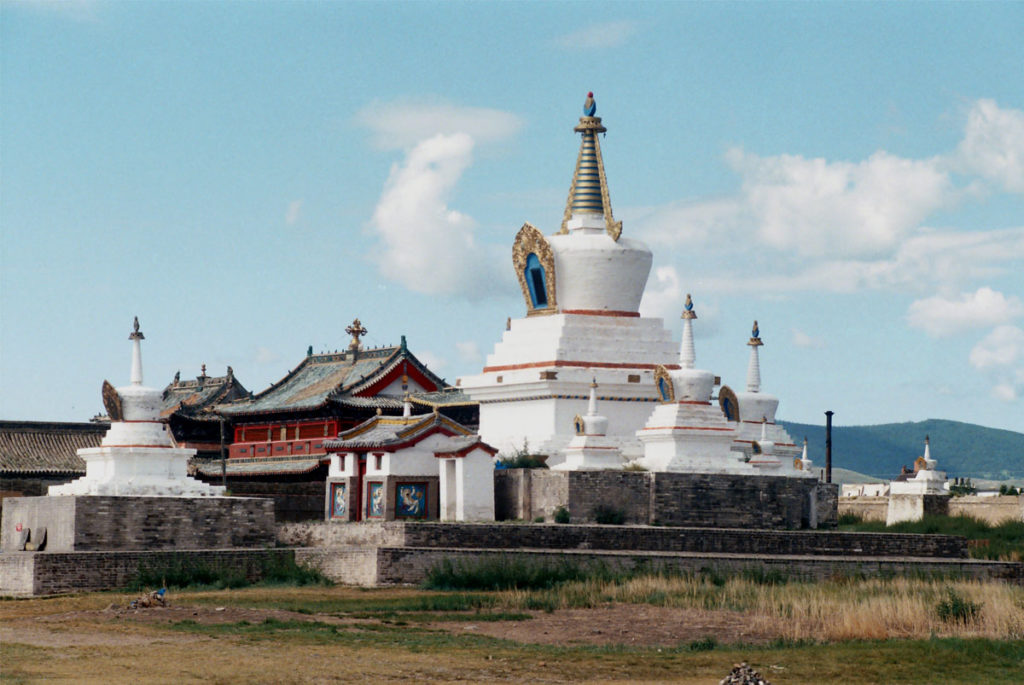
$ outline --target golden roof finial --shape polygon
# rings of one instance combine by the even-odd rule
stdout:
[[[589,92],[584,107],[584,113],[574,131],[582,134],[581,144],[562,222],[561,233],[568,233],[568,223],[574,214],[603,214],[607,232],[616,242],[621,234],[622,224],[614,220],[600,146],[597,134],[606,132],[600,117],[596,117],[596,103],[593,98],[593,93]]]

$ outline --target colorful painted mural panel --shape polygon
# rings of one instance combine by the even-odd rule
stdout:
[[[384,500],[385,491],[383,482],[372,482],[368,484],[367,518],[383,518],[385,513]]]
[[[343,519],[347,520],[348,516],[347,505],[347,488],[345,483],[332,483],[331,496],[331,505],[330,514],[332,519]]]
[[[426,489],[426,483],[397,483],[396,488],[396,495],[395,514],[396,518],[426,518],[427,514]]]

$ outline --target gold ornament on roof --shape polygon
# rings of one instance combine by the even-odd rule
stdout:
[[[350,349],[360,349],[361,347],[360,337],[366,335],[368,331],[365,327],[363,327],[359,319],[357,317],[351,325],[344,329],[346,333],[352,336],[352,339],[349,345]]]

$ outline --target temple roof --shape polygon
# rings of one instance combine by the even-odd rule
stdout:
[[[189,415],[194,417],[205,410],[212,409],[215,405],[247,397],[249,393],[234,376],[232,369],[229,365],[226,375],[217,377],[206,376],[204,364],[201,375],[194,379],[181,381],[179,374],[163,391],[161,410],[161,416],[165,417],[175,413]]]
[[[226,460],[225,467],[226,475],[231,477],[248,476],[281,475],[293,475],[309,473],[320,467],[323,462],[319,459],[272,458],[242,459],[233,458]],[[198,463],[194,466],[197,472],[208,477],[216,477],[222,474],[222,467],[219,459]]]
[[[392,399],[401,407],[401,398],[397,396],[379,396],[380,392],[393,382],[407,375],[418,385],[432,391],[445,387],[444,381],[434,374],[407,349],[404,343],[399,346],[355,350],[318,354],[308,354],[297,367],[268,389],[252,397],[216,406],[216,410],[224,414],[235,417],[253,414],[265,414],[308,410],[322,408],[329,404],[392,408]]]
[[[76,453],[78,449],[98,447],[110,424],[102,423],[72,423],[17,421],[0,421],[0,473],[19,473],[81,474],[85,472],[85,463]]]
[[[439,432],[449,436],[476,437],[471,431],[455,421],[436,413],[404,417],[392,417],[376,416],[349,430],[341,433],[336,439],[323,441],[323,447],[328,450],[353,450],[381,448],[396,449],[416,443],[432,434]]]

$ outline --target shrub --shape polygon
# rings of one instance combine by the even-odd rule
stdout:
[[[251,577],[243,569],[228,563],[199,561],[184,554],[175,554],[152,561],[141,561],[134,577],[128,588],[135,590],[157,587],[187,588],[192,587],[212,587],[220,589],[232,589],[255,585],[331,585],[330,581],[317,570],[299,566],[291,554],[281,553],[261,558]]]
[[[546,464],[547,455],[536,454],[531,452],[529,448],[528,441],[524,440],[522,448],[515,449],[512,455],[498,459],[497,464],[498,468],[506,469],[523,468],[529,469],[538,468],[548,468]]]
[[[957,593],[951,588],[947,588],[947,598],[939,602],[936,608],[938,616],[943,622],[952,623],[968,624],[974,622],[980,614],[981,605],[970,601]]]
[[[429,570],[423,586],[428,589],[443,590],[475,590],[548,589],[567,582],[593,580],[615,580],[623,574],[614,574],[602,564],[582,564],[569,560],[549,561],[540,561],[500,555],[456,562],[446,559]],[[531,606],[527,608],[547,608],[544,606]]]
[[[568,524],[571,519],[570,513],[564,506],[560,506],[555,510],[553,519],[556,523],[563,524]]]
[[[693,652],[702,651],[709,651],[714,650],[717,646],[717,642],[715,638],[711,637],[706,637],[702,639],[690,642],[688,646],[689,651]]]
[[[545,521],[545,517],[543,516],[538,516],[533,519],[534,524],[535,523],[544,523]]]
[[[625,512],[621,510],[608,505],[603,504],[597,506],[593,511],[594,520],[599,524],[622,525],[625,521]]]
[[[863,519],[858,515],[854,513],[845,513],[838,516],[838,526],[851,526],[863,523]]]

